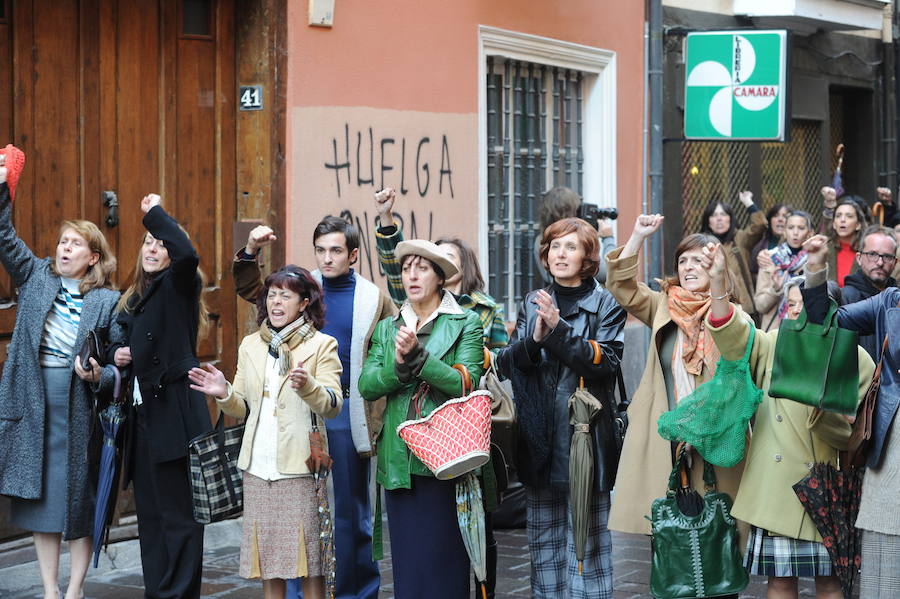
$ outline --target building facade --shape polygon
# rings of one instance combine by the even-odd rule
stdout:
[[[811,213],[818,224],[821,213],[820,187],[831,183],[837,161],[836,146],[844,144],[843,181],[845,191],[874,202],[876,186],[897,187],[897,118],[893,8],[891,0],[817,0],[806,3],[734,0],[663,0],[663,21],[661,25],[664,52],[663,121],[665,244],[668,256],[683,234],[699,231],[702,209],[712,200],[728,201],[734,206],[740,223],[746,223],[749,216],[737,200],[738,191],[749,189],[763,210],[781,201]],[[789,29],[788,142],[721,142],[684,140],[684,40],[688,31]]]

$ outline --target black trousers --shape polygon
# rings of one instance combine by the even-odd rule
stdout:
[[[204,528],[193,520],[191,491],[187,458],[159,463],[151,462],[149,450],[149,436],[142,408],[135,409],[136,416],[133,461],[133,483],[146,599],[180,599],[200,597],[202,577],[203,538]]]

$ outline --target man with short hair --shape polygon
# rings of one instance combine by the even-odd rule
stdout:
[[[891,275],[897,261],[897,240],[893,230],[879,225],[872,225],[863,232],[861,239],[861,249],[855,254],[860,269],[846,277],[842,293],[842,305],[852,304],[874,296],[886,288],[896,286],[896,281]],[[873,334],[859,336],[859,343],[876,362],[879,360],[883,339],[879,339]]]
[[[394,304],[375,284],[360,276],[352,267],[358,260],[360,238],[358,230],[344,218],[328,216],[318,223],[312,235],[318,269],[311,273],[322,286],[326,310],[324,332],[338,341],[338,352],[343,368],[341,381],[345,405],[338,416],[326,421],[330,456],[335,459],[333,482],[335,511],[333,515],[336,558],[335,599],[377,599],[380,582],[378,564],[372,560],[372,526],[369,487],[370,458],[375,452],[375,443],[381,428],[385,399],[367,403],[359,394],[358,381],[371,335],[379,321],[394,314]],[[274,231],[261,225],[250,232],[246,248],[238,252],[232,268],[237,292],[246,300],[255,302],[262,285],[259,265],[256,258],[259,249],[275,241]]]

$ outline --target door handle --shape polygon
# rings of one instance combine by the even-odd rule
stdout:
[[[118,211],[118,202],[116,192],[109,190],[101,192],[102,204],[109,209],[105,220],[107,226],[112,228],[117,226],[119,222]]]

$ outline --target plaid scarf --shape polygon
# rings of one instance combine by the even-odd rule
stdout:
[[[671,317],[683,334],[683,341],[681,349],[681,355],[684,366],[688,373],[698,377],[702,373],[704,363],[710,372],[714,372],[719,357],[719,353],[711,336],[705,326],[704,320],[711,306],[711,300],[709,292],[693,292],[676,285],[672,285],[667,289],[668,306]]]
[[[273,330],[267,318],[260,327],[260,335],[262,340],[268,344],[268,351],[277,361],[279,375],[283,376],[289,373],[291,366],[288,353],[302,343],[308,340],[315,334],[316,330],[310,321],[306,318],[305,314],[301,314],[296,320],[277,331]]]

